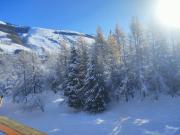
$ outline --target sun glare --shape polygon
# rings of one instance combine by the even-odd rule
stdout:
[[[158,19],[162,24],[167,26],[170,27],[180,28],[180,0],[158,0],[157,6],[156,13]]]

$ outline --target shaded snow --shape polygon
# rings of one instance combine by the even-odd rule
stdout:
[[[30,51],[30,49],[18,44],[12,42],[11,39],[7,38],[7,33],[0,31],[0,49],[4,50],[10,53],[14,53],[15,50],[19,49],[23,50]]]
[[[135,100],[135,99],[127,103],[123,103],[115,104],[105,112],[100,114],[90,114],[82,112],[75,112],[67,106],[63,101],[64,101],[63,97],[59,95],[55,95],[51,93],[47,93],[46,102],[47,102],[46,109],[45,113],[37,111],[35,112],[30,112],[20,111],[18,106],[5,99],[5,102],[3,106],[0,110],[0,115],[4,115],[21,122],[34,128],[38,129],[47,133],[50,135],[61,135],[59,134],[68,135],[104,135],[180,135],[180,105],[179,107],[180,98],[161,97],[157,102],[151,99],[146,99],[143,101]]]
[[[134,121],[134,125],[135,124],[139,126],[143,125],[150,122],[149,121],[148,119],[137,119]]]
[[[6,45],[8,44],[0,44],[0,48],[3,50],[5,50],[9,53],[14,53],[15,50],[23,50],[30,51],[30,49],[22,46],[22,45],[17,44],[14,43],[10,44]]]
[[[0,24],[6,25],[6,23],[2,21],[0,21]]]

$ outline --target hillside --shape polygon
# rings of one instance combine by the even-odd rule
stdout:
[[[26,50],[32,50],[37,52],[41,54],[45,51],[57,51],[57,50],[62,44],[66,44],[67,46],[68,47],[77,42],[79,38],[81,38],[88,44],[92,44],[94,41],[94,37],[90,35],[72,31],[58,30],[40,28],[32,27],[34,28],[15,25],[1,21],[0,22],[0,51],[8,52],[10,53],[14,53],[18,51],[23,49]]]

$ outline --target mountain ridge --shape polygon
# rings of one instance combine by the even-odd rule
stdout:
[[[1,21],[0,22],[0,50],[5,52],[12,53],[16,52],[16,50],[31,50],[35,51],[39,53],[43,53],[44,49],[46,51],[57,51],[60,45],[65,43],[69,48],[73,44],[78,42],[79,38],[82,38],[85,42],[87,44],[92,44],[94,41],[94,36],[89,34],[86,34],[74,31],[66,30],[59,30],[43,28],[35,27],[21,26],[8,23]]]

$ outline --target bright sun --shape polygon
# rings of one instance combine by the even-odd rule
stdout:
[[[158,0],[157,8],[156,10],[156,14],[158,19],[162,24],[167,26],[170,27],[180,28],[180,0]]]

